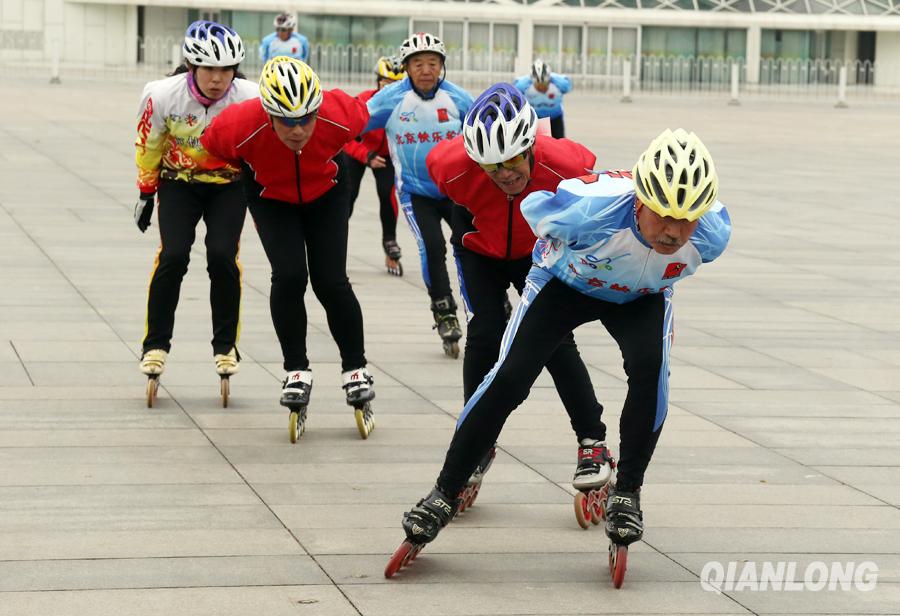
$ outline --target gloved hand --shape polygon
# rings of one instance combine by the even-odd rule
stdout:
[[[383,157],[379,156],[376,152],[370,151],[367,156],[367,166],[373,169],[383,168],[386,167],[386,161]]]
[[[155,193],[145,193],[141,192],[139,198],[135,204],[134,213],[134,219],[137,226],[143,234],[150,225],[151,219],[155,203]]]

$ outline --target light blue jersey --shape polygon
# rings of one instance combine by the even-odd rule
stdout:
[[[538,117],[554,119],[563,115],[562,101],[563,95],[572,90],[571,82],[567,76],[555,73],[551,73],[547,91],[541,92],[535,88],[532,78],[528,76],[519,77],[514,84],[525,96],[528,101],[536,111]]]
[[[663,293],[669,291],[675,282],[693,274],[700,265],[715,260],[724,250],[731,235],[731,222],[725,206],[718,201],[699,220],[699,224],[687,243],[672,255],[655,252],[641,235],[637,227],[635,212],[635,194],[630,172],[608,172],[567,180],[560,183],[555,194],[548,191],[535,192],[524,199],[521,205],[522,214],[539,238],[533,253],[534,263],[579,292],[605,301],[623,304],[650,293]]]
[[[451,82],[442,81],[434,97],[428,100],[421,98],[413,89],[409,77],[384,88],[367,102],[370,118],[364,132],[380,128],[385,128],[391,158],[396,172],[396,189],[400,195],[415,194],[437,199],[444,198],[432,180],[426,168],[426,156],[438,142],[456,137],[461,131],[462,121],[473,101],[468,92]]]
[[[307,37],[296,32],[292,32],[289,38],[285,42],[278,37],[277,32],[273,32],[262,39],[259,50],[260,60],[263,64],[273,58],[279,56],[287,56],[307,62],[309,55],[309,43]]]

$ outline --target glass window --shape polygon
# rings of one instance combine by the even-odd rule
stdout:
[[[517,52],[518,48],[518,26],[514,24],[504,24],[494,23],[494,51],[499,52]]]
[[[533,44],[533,50],[535,57],[555,57],[559,51],[559,26],[537,25],[534,27]]]
[[[463,48],[463,22],[443,21],[443,34],[442,39],[448,51],[448,52],[452,52]]]
[[[635,56],[638,52],[637,44],[638,38],[638,32],[637,28],[612,28],[612,56]]]
[[[425,32],[440,36],[440,23],[437,21],[415,19],[413,23],[412,33]]]

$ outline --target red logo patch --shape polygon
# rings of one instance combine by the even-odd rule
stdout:
[[[445,108],[438,108],[437,111],[438,122],[449,122],[449,117],[448,110]]]
[[[663,280],[671,279],[679,277],[685,268],[687,264],[678,262],[672,262],[668,264],[662,277]]]

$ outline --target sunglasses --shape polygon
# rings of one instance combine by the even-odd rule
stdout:
[[[312,120],[316,118],[317,113],[313,112],[297,118],[277,117],[277,120],[283,125],[289,128],[292,128],[296,126],[300,126],[302,127],[308,125]]]
[[[498,163],[483,164],[485,163],[478,163],[483,170],[489,173],[496,172],[503,168],[513,170],[519,165],[528,160],[529,150],[527,150],[512,158]]]

